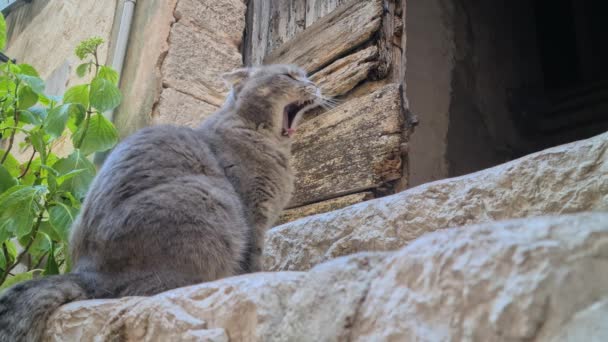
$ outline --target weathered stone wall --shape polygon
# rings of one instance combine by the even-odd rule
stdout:
[[[138,129],[151,124],[171,123],[193,126],[198,124],[221,105],[227,90],[220,77],[224,73],[242,65],[240,49],[245,22],[246,5],[240,0],[217,1],[207,0],[174,0],[166,1],[155,0],[143,2],[138,2],[123,79],[123,89],[126,98],[132,99],[120,105],[115,121],[123,137]]]
[[[50,340],[195,341],[476,341],[608,341],[608,143],[608,133],[593,138],[554,148],[467,176],[437,182],[343,209],[302,219],[271,230],[267,237],[265,269],[279,271],[245,275],[173,290],[149,298],[133,297],[111,300],[82,301],[66,305],[52,315],[47,333]]]

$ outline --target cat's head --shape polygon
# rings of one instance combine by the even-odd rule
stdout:
[[[303,113],[319,104],[321,97],[320,89],[308,79],[304,70],[294,65],[286,65],[279,64],[273,65],[238,69],[222,76],[231,87],[230,101],[234,102],[239,114],[257,125],[261,125],[279,135],[288,138],[292,136]]]

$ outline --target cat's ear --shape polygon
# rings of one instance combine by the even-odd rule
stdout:
[[[227,73],[222,74],[222,78],[226,85],[230,87],[234,87],[241,83],[249,77],[250,77],[253,71],[252,68],[240,68]]]

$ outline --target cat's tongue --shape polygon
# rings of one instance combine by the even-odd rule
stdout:
[[[291,137],[294,133],[295,134],[296,129],[294,128],[283,128],[282,135],[285,136]]]

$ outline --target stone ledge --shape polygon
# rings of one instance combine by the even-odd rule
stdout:
[[[514,220],[439,231],[426,235],[397,252],[383,253],[361,253],[336,259],[317,266],[308,272],[287,272],[251,274],[173,290],[148,298],[135,297],[112,300],[81,301],[65,305],[50,318],[48,333],[49,340],[104,340],[119,336],[128,341],[202,340],[207,341],[368,341],[372,340],[425,341],[456,340],[501,341],[561,341],[570,336],[584,336],[586,341],[607,339],[606,330],[584,331],[585,326],[606,326],[606,316],[595,317],[593,323],[585,319],[590,313],[605,311],[608,290],[608,213],[585,213],[574,215]]]
[[[492,168],[468,175],[427,184],[390,196],[365,202],[332,212],[304,218],[271,229],[266,236],[264,265],[266,270],[304,270],[329,259],[362,251],[379,251],[396,250],[419,236],[438,229],[506,219],[589,211],[608,211],[608,132],[592,138],[545,150]]]

